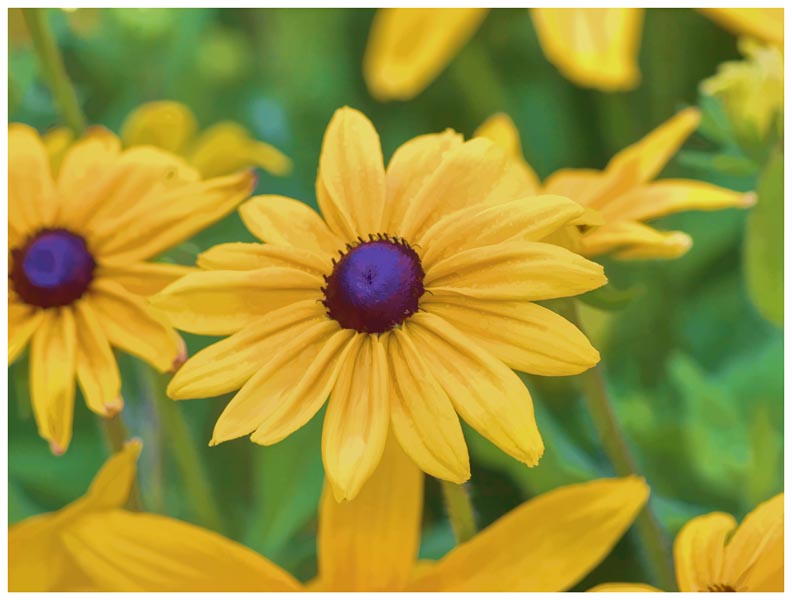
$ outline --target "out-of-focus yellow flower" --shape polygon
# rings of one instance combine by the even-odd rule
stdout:
[[[532,197],[523,173],[497,145],[483,138],[467,142],[452,131],[418,137],[400,146],[385,169],[378,134],[369,120],[357,110],[342,108],[335,113],[325,133],[316,186],[322,217],[302,202],[281,196],[258,196],[239,209],[247,228],[266,244],[231,243],[217,246],[200,255],[197,263],[206,270],[184,277],[151,299],[183,331],[231,336],[199,353],[178,370],[167,391],[175,399],[215,396],[239,390],[214,426],[213,445],[252,433],[251,440],[264,446],[280,441],[307,423],[330,396],[323,432],[323,464],[339,500],[353,498],[378,464],[390,425],[407,453],[429,474],[458,483],[469,479],[468,451],[456,413],[505,452],[532,466],[544,452],[528,391],[512,368],[539,375],[568,375],[583,372],[598,362],[600,356],[577,327],[534,301],[580,294],[606,283],[602,267],[554,244],[536,242],[580,216],[585,210],[563,196]]]
[[[134,474],[132,465],[139,445],[110,460],[95,481],[86,499],[99,496],[97,488],[114,495],[89,510],[76,508],[85,498],[54,514],[32,518],[12,527],[9,533],[9,586],[12,592],[24,589],[138,591],[559,591],[572,587],[606,557],[645,503],[650,490],[639,477],[605,479],[561,487],[522,504],[436,562],[417,562],[423,503],[423,474],[395,443],[387,443],[382,462],[354,501],[337,504],[327,484],[319,508],[318,555],[319,570],[317,578],[303,586],[284,570],[258,554],[213,532],[164,516],[119,509]],[[117,486],[105,485],[114,473]]]
[[[363,65],[364,77],[371,94],[379,100],[409,100],[424,90],[447,65],[476,31],[486,15],[487,9],[472,8],[449,9],[382,8],[378,10],[372,25]],[[640,81],[638,59],[644,14],[643,8],[602,8],[592,9],[532,8],[530,12],[542,50],[549,61],[559,69],[564,76],[577,85],[607,91],[618,91],[634,88]],[[701,9],[729,30],[778,43],[783,42],[783,9]]]
[[[48,154],[37,131],[23,124],[9,125],[9,331],[9,362],[13,362],[30,342],[30,394],[40,435],[49,442],[54,453],[64,453],[71,439],[75,378],[91,411],[107,417],[121,410],[120,376],[112,346],[138,356],[164,372],[184,361],[184,341],[146,305],[144,298],[194,269],[178,265],[148,262],[153,257],[188,238],[233,210],[252,190],[256,178],[250,171],[202,181],[197,171],[172,154],[151,147],[122,150],[119,139],[101,127],[70,146],[63,159],[57,177],[53,176]]]
[[[694,518],[683,527],[675,540],[674,555],[678,588],[682,592],[784,592],[784,494],[782,493],[756,507],[738,527],[734,517],[726,513],[716,512]],[[597,586],[590,591],[598,592],[662,591],[647,585],[639,584],[614,583]]]
[[[784,97],[783,56],[779,48],[772,45],[763,45],[751,38],[741,38],[739,42],[739,49],[746,58],[741,61],[732,61],[721,64],[718,68],[717,74],[702,82],[701,89],[703,93],[720,98],[739,137],[751,140],[760,140],[766,137],[774,120],[782,114]],[[783,121],[779,118],[776,123],[781,134],[783,126]]]
[[[645,221],[687,210],[714,210],[732,207],[749,207],[755,202],[755,195],[735,192],[704,182],[681,179],[653,180],[699,123],[700,114],[697,109],[689,108],[680,112],[639,141],[616,154],[602,171],[591,169],[562,169],[551,175],[534,193],[557,194],[571,199],[594,212],[584,215],[565,229],[543,240],[561,244],[591,258],[612,252],[620,259],[674,258],[683,255],[692,245],[691,237],[682,232],[663,232],[646,225]],[[480,126],[475,135],[489,138],[511,153],[522,169],[531,172],[529,179],[538,181],[513,140],[519,137],[516,128],[508,115],[497,114]],[[597,222],[595,214],[599,214],[601,221]]]
[[[88,37],[97,30],[101,20],[102,9],[92,9],[60,8],[63,12],[67,13],[67,23],[72,32],[79,37]],[[8,8],[8,28],[9,40],[11,47],[19,47],[29,45],[30,41],[30,34],[21,8]]]

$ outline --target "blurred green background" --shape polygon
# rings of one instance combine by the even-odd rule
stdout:
[[[474,38],[428,89],[411,102],[377,103],[365,90],[360,67],[374,10],[252,9],[83,9],[73,12],[50,10],[51,24],[88,120],[118,130],[126,115],[141,102],[164,99],[183,101],[194,110],[202,127],[231,118],[293,158],[294,171],[283,179],[261,172],[257,192],[289,195],[315,206],[314,181],[323,130],[336,107],[349,104],[369,115],[380,133],[386,157],[411,136],[452,127],[468,136],[490,114],[505,110],[520,128],[526,157],[542,178],[560,167],[603,167],[613,153],[644,135],[682,107],[699,104],[698,82],[714,73],[719,62],[737,59],[736,38],[690,9],[647,10],[640,59],[642,83],[636,90],[615,95],[580,89],[561,77],[542,55],[526,9],[493,9]],[[696,243],[685,258],[665,262],[605,263],[614,287],[632,291],[630,299],[606,311],[588,307],[583,317],[600,352],[621,423],[652,487],[652,503],[671,536],[695,514],[720,509],[741,518],[752,506],[783,489],[783,331],[759,315],[746,290],[742,245],[750,211],[680,214],[657,225],[690,232]],[[316,573],[316,509],[322,482],[320,451],[321,413],[310,425],[274,447],[262,448],[244,438],[209,449],[212,426],[230,397],[178,403],[209,474],[209,488],[221,509],[221,532],[260,551],[304,580]],[[530,469],[502,454],[468,428],[473,474],[470,485],[481,527],[526,499],[556,486],[612,474],[572,379],[528,378],[547,451],[538,468]],[[36,433],[27,390],[27,360],[25,356],[9,369],[9,523],[59,507],[81,495],[108,454],[97,421],[78,397],[72,446],[65,456],[56,459]],[[145,365],[121,355],[126,417],[131,432],[145,440],[140,466],[144,499],[149,510],[204,524],[185,499],[184,484],[169,452],[169,431],[161,427]],[[18,14],[9,14],[9,119],[29,123],[43,132],[60,123]],[[722,173],[708,158],[720,151],[723,139],[696,134],[662,175],[700,179],[742,190],[757,188],[757,170]],[[453,546],[453,536],[443,512],[438,484],[427,482],[422,557],[439,557]],[[220,242],[253,240],[235,214],[170,253],[167,259],[190,263],[198,252]],[[644,579],[630,535],[578,589],[606,580],[638,581]],[[211,338],[187,336],[191,354],[206,345]]]

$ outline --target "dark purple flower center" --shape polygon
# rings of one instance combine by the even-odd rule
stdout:
[[[45,229],[32,236],[21,248],[13,249],[10,277],[13,288],[24,302],[43,308],[47,308],[68,305],[81,297],[94,277],[95,261],[82,237],[63,229]]]
[[[368,333],[383,333],[399,325],[418,310],[418,302],[424,291],[423,283],[424,273],[419,256],[404,240],[384,235],[376,235],[349,248],[334,265],[333,271],[326,279],[324,304],[330,317],[336,320],[342,327]]]

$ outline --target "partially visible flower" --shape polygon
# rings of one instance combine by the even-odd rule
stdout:
[[[736,35],[753,37],[768,43],[783,46],[784,38],[784,8],[699,8],[698,10],[724,28]]]
[[[334,114],[324,136],[316,185],[322,217],[302,202],[281,196],[258,196],[239,209],[247,228],[266,244],[233,243],[216,246],[198,257],[204,272],[192,273],[150,299],[181,330],[230,337],[199,352],[180,369],[167,389],[173,399],[208,397],[239,390],[216,423],[212,445],[252,433],[252,441],[265,445],[275,444],[306,424],[330,396],[323,428],[323,465],[339,499],[354,497],[379,462],[390,426],[407,453],[429,474],[459,483],[470,477],[467,449],[457,413],[498,447],[528,465],[536,465],[543,451],[529,392],[511,368],[540,375],[576,375],[597,363],[600,356],[577,327],[534,301],[577,295],[605,284],[602,267],[558,246],[537,241],[582,215],[584,208],[561,196],[533,196],[523,173],[493,142],[482,139],[465,142],[453,131],[416,137],[399,148],[385,169],[378,134],[369,120],[359,112],[345,107]]]
[[[738,526],[733,516],[720,511],[696,517],[687,523],[678,534],[674,544],[674,556],[678,589],[682,592],[784,592],[784,494],[782,493],[756,507]],[[596,592],[661,591],[644,584],[613,583],[597,586],[591,590]]]
[[[598,213],[603,221],[598,224],[591,214],[587,223],[579,222],[543,240],[561,244],[589,257],[612,253],[619,259],[674,258],[683,255],[692,245],[691,237],[682,232],[664,232],[645,225],[646,221],[688,210],[714,210],[733,207],[749,207],[755,202],[755,195],[736,192],[704,182],[684,179],[668,179],[652,182],[685,140],[698,126],[700,114],[697,109],[689,108],[680,112],[639,141],[616,154],[602,171],[591,169],[563,169],[555,172],[533,193],[556,194],[565,196]],[[511,119],[503,114],[493,115],[474,134],[491,139],[510,152],[523,170],[531,171],[530,179],[538,180],[519,150],[519,135]]]
[[[151,147],[121,151],[119,139],[104,129],[94,129],[83,139],[73,144],[63,158],[57,178],[53,177],[48,156],[38,132],[24,124],[9,125],[9,298],[9,363],[14,361],[30,342],[30,395],[40,435],[49,441],[54,453],[63,453],[71,441],[75,378],[91,411],[109,417],[122,409],[120,373],[112,350],[114,346],[145,360],[161,371],[170,371],[185,359],[184,341],[144,301],[145,296],[155,293],[193,268],[147,261],[231,212],[252,190],[256,178],[249,172],[202,181],[198,173],[176,156]]]
[[[388,443],[380,466],[353,502],[336,503],[327,484],[319,510],[318,577],[304,585],[266,558],[222,536],[172,518],[146,513],[131,513],[114,506],[82,513],[79,518],[59,517],[63,525],[59,536],[36,530],[35,521],[54,517],[34,517],[11,528],[9,539],[10,590],[37,589],[74,590],[80,575],[83,589],[128,591],[561,591],[572,587],[607,556],[646,502],[649,490],[642,478],[603,479],[561,487],[522,504],[436,562],[418,561],[423,501],[423,475],[395,443]],[[130,456],[124,458],[125,469],[115,493],[120,496],[128,490]],[[42,565],[54,565],[56,569],[42,577]],[[60,572],[59,565],[71,565],[69,572]],[[97,479],[112,469],[107,465]],[[68,507],[56,515],[76,510]]]

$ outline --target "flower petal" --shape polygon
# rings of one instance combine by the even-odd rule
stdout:
[[[106,277],[120,284],[128,291],[134,294],[145,296],[153,295],[180,278],[197,270],[193,267],[167,263],[137,262],[133,263],[117,262],[110,260],[104,260],[97,266],[96,277]]]
[[[8,199],[9,235],[21,241],[41,227],[52,225],[57,213],[55,190],[46,149],[37,131],[31,127],[16,122],[8,125]]]
[[[330,396],[322,430],[322,454],[326,477],[331,484],[336,500],[340,502],[354,498],[376,467],[382,457],[389,428],[389,377],[387,359],[384,345],[377,336],[361,336],[361,342],[355,354],[349,354],[340,368],[337,379]]]
[[[698,10],[726,29],[738,35],[745,35],[761,39],[776,44],[783,45],[784,39],[784,17],[783,8],[716,8],[699,8]]]
[[[725,513],[715,512],[694,518],[683,527],[676,537],[673,550],[676,574],[679,590],[685,592],[708,591],[711,585],[730,584],[726,579],[730,574],[723,571],[726,539],[736,526],[735,518]]]
[[[581,253],[589,257],[594,257],[611,252],[615,252],[618,259],[676,258],[685,254],[692,246],[692,238],[683,232],[662,232],[644,224],[630,221],[625,221],[609,224],[591,231],[581,237]]]
[[[437,9],[384,8],[377,11],[372,24],[363,64],[364,78],[371,94],[380,101],[395,100],[409,100],[425,89],[447,65],[457,53],[473,35],[486,15],[486,8]]]
[[[403,589],[409,578],[418,554],[423,498],[423,474],[404,453],[392,436],[387,442],[379,465],[353,500],[341,503],[335,501],[330,485],[326,482],[319,511],[318,549],[319,577],[323,589],[338,591],[387,591]]]
[[[607,556],[632,523],[649,496],[649,488],[641,478],[633,476],[623,478],[603,479],[561,487],[524,503],[479,533],[469,541],[457,547],[431,568],[412,587],[417,590],[448,591],[563,591],[573,586]]]
[[[540,180],[533,169],[525,160],[518,130],[512,119],[506,113],[496,113],[490,117],[475,130],[474,137],[484,137],[493,141],[515,160],[525,180],[526,195],[537,195],[541,188]]]
[[[195,117],[190,108],[181,103],[172,101],[156,101],[142,104],[128,115],[121,128],[121,137],[126,147],[137,146],[154,146],[178,154],[183,154],[188,144],[196,134],[197,124]]]
[[[587,370],[599,362],[600,356],[580,329],[559,315],[537,304],[526,302],[512,302],[481,300],[462,297],[455,298],[450,296],[441,299],[430,296],[423,303],[424,310],[443,318],[457,328],[473,341],[513,369],[539,375],[552,376],[575,375]]]
[[[603,193],[603,189],[608,182],[602,172],[592,169],[560,169],[552,174],[546,179],[542,191],[547,194],[557,195],[566,197],[583,206],[589,207],[599,203]]]
[[[9,365],[15,361],[27,345],[31,337],[40,325],[44,316],[45,312],[41,310],[23,303],[14,301],[9,301],[8,306],[8,361]]]
[[[270,267],[289,267],[303,270],[321,277],[331,266],[331,261],[311,251],[295,247],[284,247],[267,244],[234,242],[217,245],[200,254],[197,259],[198,266],[205,269],[216,270],[252,270]]]
[[[71,145],[64,155],[58,174],[57,183],[58,192],[64,196],[64,201],[70,208],[72,204],[79,204],[78,197],[85,187],[89,185],[107,169],[117,158],[121,150],[120,142],[116,136],[108,130],[102,127],[92,127],[84,137]]]
[[[57,589],[63,575],[67,570],[67,562],[65,553],[59,539],[59,529],[56,515],[51,513],[31,517],[8,527],[8,592],[38,592],[53,591]]]
[[[784,539],[784,494],[780,493],[769,500],[760,504],[746,516],[729,541],[726,549],[724,571],[732,579],[739,589],[749,591],[783,591],[784,569],[783,547]]]
[[[142,443],[137,438],[126,442],[121,450],[110,457],[95,476],[85,496],[80,499],[80,509],[95,511],[122,508],[127,501],[137,473],[137,462],[142,449]]]
[[[596,593],[601,592],[612,593],[637,592],[641,593],[650,592],[660,592],[664,591],[647,584],[633,583],[607,583],[603,584],[600,584],[589,589],[586,591]]]
[[[47,151],[53,176],[57,176],[59,172],[61,164],[65,155],[75,140],[75,134],[70,128],[63,126],[56,126],[46,131],[42,137],[43,142]]]
[[[420,312],[413,315],[403,326],[414,341],[417,348],[431,372],[446,392],[455,408],[462,418],[494,444],[515,458],[531,466],[536,465],[543,452],[543,445],[535,422],[531,397],[527,389],[516,374],[486,351],[482,349],[442,319],[430,313]]]

